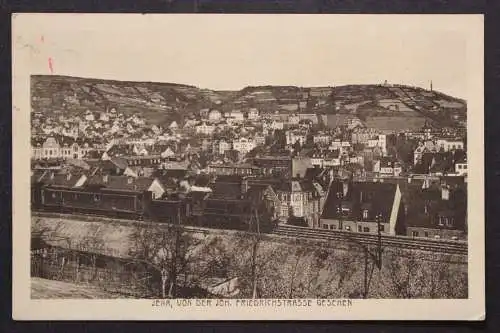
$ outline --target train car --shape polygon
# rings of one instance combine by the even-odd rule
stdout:
[[[156,222],[178,224],[185,224],[187,215],[186,210],[186,202],[182,200],[152,200],[146,210],[146,215],[149,220]]]
[[[273,214],[263,202],[259,204],[247,199],[238,199],[232,200],[224,199],[208,198],[205,202],[203,213],[203,226],[225,229],[230,229],[254,232],[258,231],[265,233],[272,231],[276,227],[276,222]]]
[[[226,199],[209,198],[204,201],[203,218],[203,226],[226,229],[249,230],[252,217],[251,201],[244,200],[234,199],[236,200]]]
[[[78,213],[102,215],[111,217],[128,218],[143,218],[145,202],[149,197],[143,193],[126,191],[112,191],[104,189],[91,189],[61,188],[46,186],[41,188],[41,193],[40,197],[41,203],[41,207],[46,210],[67,213]]]
[[[86,214],[127,219],[142,219],[153,222],[164,223],[177,223],[224,229],[267,232],[273,230],[273,210],[268,201],[264,200],[260,197],[253,198],[249,195],[234,199],[213,197],[206,193],[198,198],[189,197],[164,200],[152,199],[152,193],[148,191],[118,190],[95,186],[73,188],[40,184],[32,187],[32,209],[71,214]]]

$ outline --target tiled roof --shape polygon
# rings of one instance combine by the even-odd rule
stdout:
[[[176,144],[170,143],[166,144],[156,144],[151,147],[150,146],[149,152],[151,155],[155,155],[155,154],[159,155],[169,149],[173,152],[176,152],[175,145]]]
[[[66,161],[69,165],[86,170],[88,170],[90,169],[90,165],[84,161],[79,159],[67,159]]]
[[[127,168],[128,167],[128,163],[127,163],[126,159],[118,157],[114,157],[110,159],[110,162],[116,167],[123,170]]]
[[[115,156],[127,156],[136,155],[133,151],[134,145],[128,144],[116,144],[111,147],[107,152],[108,156],[112,157]]]
[[[241,183],[237,182],[224,182],[216,180],[211,186],[213,192],[211,198],[224,199],[240,199],[242,196],[242,187]]]
[[[41,170],[35,169],[36,170],[32,170],[31,177],[31,182],[32,184],[36,183],[41,182],[46,175],[50,171],[45,170]]]
[[[350,211],[344,215],[342,215],[342,219],[363,221],[363,211],[369,203],[371,209],[368,209],[368,220],[373,221],[377,214],[382,214],[383,222],[388,222],[391,212],[395,196],[397,184],[364,182],[347,182],[347,192],[345,196],[340,199],[337,197],[337,193],[344,193],[344,183],[335,180],[331,185],[325,203],[322,218],[329,219],[337,219],[341,216],[338,211],[339,206],[341,203],[343,208],[349,206]]]
[[[68,187],[70,188],[75,186],[81,177],[81,173],[80,175],[74,175],[71,173],[60,173],[56,174],[49,172],[44,176],[42,180],[44,184],[52,186],[63,187]]]
[[[124,176],[96,176],[89,177],[91,178],[87,181],[88,185],[96,185],[101,186],[107,189],[113,190],[126,191],[137,191],[142,192],[148,190],[152,183],[154,179],[147,177],[138,177],[136,178]]]
[[[407,207],[406,226],[433,228],[447,228],[447,226],[439,226],[439,216],[454,218],[454,224],[453,229],[465,230],[467,203],[467,191],[463,188],[455,189],[450,190],[449,199],[444,201],[441,195],[440,188],[433,188],[424,190],[414,189],[411,194],[411,199],[406,204]]]
[[[320,176],[324,169],[320,168],[308,168],[305,173],[304,178],[307,179],[311,180],[315,179]]]

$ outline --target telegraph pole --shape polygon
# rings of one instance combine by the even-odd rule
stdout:
[[[252,262],[251,266],[252,276],[252,297],[253,299],[257,298],[257,273],[256,269],[257,263],[257,257],[258,247],[260,239],[260,223],[258,218],[258,214],[252,203],[251,217],[251,221],[250,225],[254,225],[256,238],[254,241],[252,252]]]
[[[175,228],[175,250],[172,262],[172,269],[171,274],[172,272],[171,280],[170,284],[169,297],[174,298],[176,297],[176,293],[177,273],[178,275],[177,269],[177,265],[179,254],[180,249],[181,227],[181,215],[180,211],[181,207],[179,202],[177,209],[177,216]]]
[[[339,228],[342,232],[343,228],[342,217],[342,192],[337,192],[336,195],[339,201],[339,204],[337,209],[339,216]]]
[[[377,227],[378,240],[377,245],[377,259],[376,261],[378,269],[381,270],[382,262],[382,251],[381,232],[381,226],[382,214],[380,213],[376,215]]]
[[[364,257],[365,261],[364,266],[364,289],[363,298],[367,298],[369,290],[368,281],[368,255],[369,255],[367,246],[363,246],[364,250]]]
[[[369,246],[361,243],[357,241],[350,238],[350,236],[346,235],[346,238],[350,240],[354,243],[358,245],[363,251],[364,257],[364,272],[363,297],[365,300],[368,296],[369,291],[369,287],[371,282],[373,271],[376,265],[380,272],[382,265],[382,254],[381,229],[382,214],[378,213],[375,218],[377,225],[377,245],[376,252],[370,251]],[[371,258],[372,263],[370,273],[369,270],[369,258]]]

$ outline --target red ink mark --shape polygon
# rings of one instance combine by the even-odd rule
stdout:
[[[53,74],[53,62],[51,57],[48,58],[48,63],[49,69],[51,74]]]

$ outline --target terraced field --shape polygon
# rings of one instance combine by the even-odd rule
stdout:
[[[171,83],[134,82],[105,80],[59,76],[36,76],[31,79],[32,103],[32,111],[50,113],[81,113],[88,109],[97,112],[113,107],[126,114],[140,112],[152,123],[158,124],[174,120],[178,121],[188,114],[197,114],[203,108],[215,107],[224,111],[257,107],[263,113],[273,113],[280,108],[280,104],[285,104],[290,106],[280,112],[287,113],[297,112],[292,106],[302,104],[300,113],[316,113],[330,116],[337,112],[337,106],[341,105],[344,113],[361,116],[364,120],[369,117],[367,126],[387,130],[418,127],[428,119],[432,118],[439,122],[447,120],[442,118],[442,111],[448,108],[460,114],[466,114],[466,105],[465,101],[433,91],[415,87],[400,86],[388,87],[381,85],[353,85],[330,87],[308,87],[274,86],[247,87],[237,91],[219,91]],[[394,101],[405,114],[385,115],[384,110],[388,101]],[[328,121],[330,126],[336,121]]]

